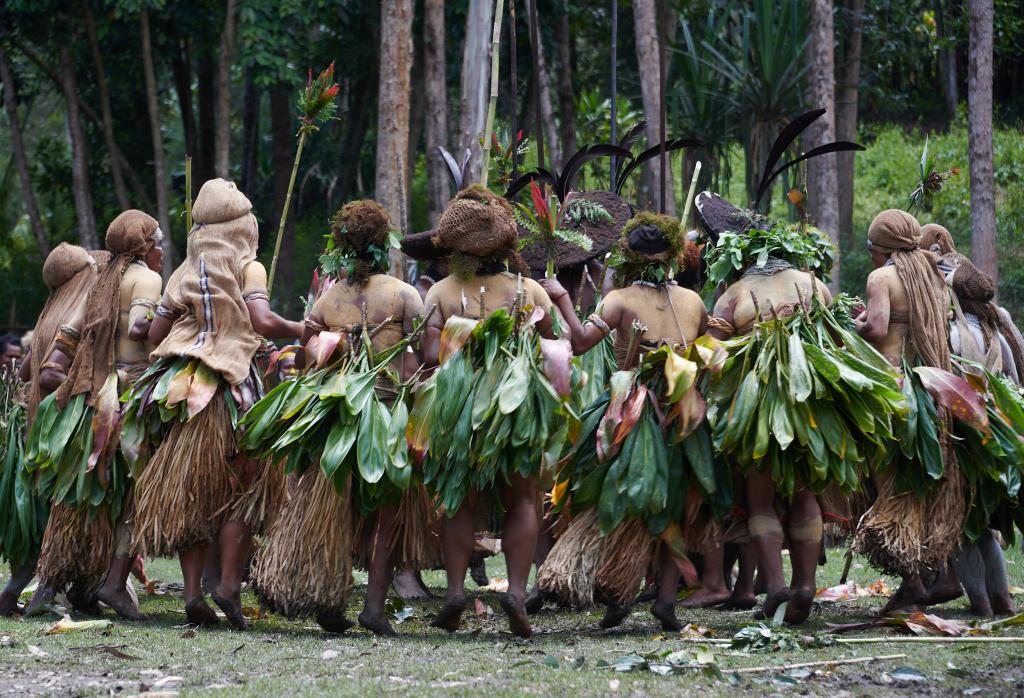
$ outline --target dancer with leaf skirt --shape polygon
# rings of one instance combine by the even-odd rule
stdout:
[[[609,389],[586,409],[577,446],[555,487],[559,507],[570,497],[575,518],[555,546],[538,577],[543,588],[573,605],[590,605],[596,596],[609,605],[600,626],[615,627],[627,616],[652,559],[656,559],[659,573],[658,596],[650,610],[665,630],[680,630],[674,606],[680,570],[676,560],[685,558],[686,541],[702,537],[699,532],[705,500],[719,516],[732,505],[729,472],[716,468],[704,416],[706,404],[696,386],[701,369],[719,370],[726,356],[717,341],[705,336],[708,316],[699,295],[674,283],[684,248],[684,236],[676,219],[643,212],[627,222],[612,258],[619,288],[610,292],[599,310],[580,323],[566,290],[554,279],[541,282],[570,325],[574,352],[583,353],[602,343],[614,331],[614,349],[619,370],[611,375]]]
[[[357,620],[375,634],[393,635],[384,606],[397,562],[413,569],[440,564],[438,547],[428,526],[428,503],[420,482],[413,475],[405,440],[408,411],[403,382],[415,374],[420,362],[412,346],[423,305],[415,288],[389,275],[389,250],[398,244],[386,210],[374,201],[356,201],[345,205],[334,218],[328,252],[323,260],[325,270],[344,270],[346,275],[315,302],[305,322],[303,357],[311,370],[295,381],[277,386],[245,416],[244,447],[286,463],[287,470],[301,475],[297,490],[272,528],[255,564],[254,582],[258,595],[272,608],[290,617],[313,615],[325,630],[342,633],[352,625],[345,617],[354,552],[364,551],[369,577],[366,606]],[[353,527],[352,509],[363,526]]]
[[[144,333],[133,331],[134,323],[152,312],[161,290],[162,233],[156,220],[142,211],[128,210],[118,215],[107,228],[105,245],[112,258],[102,266],[88,294],[63,326],[40,375],[43,389],[61,380],[55,392],[41,401],[29,435],[26,453],[27,468],[35,474],[37,489],[54,501],[38,568],[40,583],[29,610],[40,610],[56,590],[79,581],[76,605],[88,609],[98,599],[125,618],[143,620],[136,601],[125,587],[134,559],[131,543],[131,477],[119,450],[120,392],[129,388],[147,367],[149,347]],[[81,521],[94,521],[91,556],[81,556]],[[82,576],[93,578],[86,585]],[[64,512],[64,505],[76,513]]]
[[[0,509],[7,513],[1,518],[9,523],[0,537],[0,554],[11,566],[11,577],[0,595],[0,615],[9,615],[19,612],[18,597],[34,576],[44,533],[49,515],[49,503],[47,498],[35,492],[33,481],[24,464],[24,441],[45,392],[40,384],[40,375],[52,344],[62,324],[67,321],[95,281],[97,274],[97,261],[106,262],[110,255],[103,250],[91,254],[77,245],[61,243],[47,256],[42,269],[42,279],[50,293],[33,330],[29,352],[19,370],[23,393],[10,402],[9,388],[15,387],[14,376],[8,376],[4,385],[6,425],[3,470],[0,476]],[[69,516],[74,516],[73,510],[65,509]],[[16,437],[12,431],[19,424]],[[88,535],[84,530],[79,532],[84,537]]]
[[[426,297],[427,318],[423,346],[425,366],[440,366],[418,390],[410,417],[409,438],[411,451],[423,466],[425,483],[443,509],[442,538],[448,583],[445,604],[431,625],[455,632],[466,605],[464,579],[473,549],[474,515],[478,507],[499,506],[505,512],[502,542],[509,574],[509,591],[500,601],[515,635],[529,638],[531,630],[524,605],[527,581],[539,529],[539,477],[556,463],[568,435],[572,412],[568,404],[573,378],[569,341],[553,339],[550,299],[536,282],[522,276],[525,269],[518,254],[516,226],[509,203],[482,187],[474,186],[457,193],[439,220],[434,243],[446,252],[452,274],[432,287]]]
[[[149,340],[158,345],[152,354],[154,363],[130,391],[123,412],[122,446],[136,475],[135,541],[144,556],[179,556],[184,577],[186,616],[191,624],[215,624],[218,618],[204,599],[201,581],[207,545],[217,535],[221,552],[221,576],[210,595],[236,629],[247,627],[240,603],[240,586],[249,555],[253,526],[262,524],[266,508],[255,503],[253,495],[262,493],[268,465],[238,454],[238,421],[261,396],[262,382],[253,360],[264,338],[295,338],[302,334],[302,324],[286,320],[269,309],[266,269],[256,259],[259,232],[250,202],[231,182],[216,178],[203,184],[193,208],[194,225],[188,237],[186,258],[170,278],[149,331]]]
[[[869,250],[876,268],[867,279],[867,308],[856,321],[857,332],[875,346],[894,367],[903,367],[903,390],[911,412],[897,431],[898,446],[875,472],[876,500],[860,522],[853,542],[853,549],[866,555],[873,565],[891,574],[902,576],[904,582],[882,610],[915,609],[930,601],[921,575],[943,573],[958,543],[965,519],[965,484],[953,444],[952,412],[932,397],[923,382],[923,375],[947,375],[951,368],[948,316],[951,300],[935,254],[919,248],[921,228],[915,217],[903,211],[891,209],[878,213],[868,229]]]
[[[810,613],[816,589],[815,574],[822,541],[822,517],[816,494],[831,484],[848,493],[859,486],[862,460],[879,460],[893,439],[894,419],[906,409],[894,372],[881,355],[849,329],[828,309],[832,299],[826,286],[807,269],[829,269],[833,253],[830,241],[820,231],[776,223],[751,213],[740,230],[721,235],[706,251],[711,282],[733,281],[714,305],[716,332],[735,337],[725,345],[731,356],[711,389],[708,414],[718,451],[745,475],[749,535],[757,554],[758,571],[766,581],[767,594],[762,611],[770,619],[784,602],[786,623],[801,624]],[[789,587],[784,580],[780,551],[787,532],[793,571]],[[785,532],[775,507],[779,503],[789,512]]]

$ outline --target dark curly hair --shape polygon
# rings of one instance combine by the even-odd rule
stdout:
[[[389,214],[378,202],[369,199],[353,201],[346,204],[332,218],[331,231],[335,246],[343,250],[350,250],[358,261],[348,283],[363,284],[371,274],[388,271],[386,267],[382,269],[375,261],[374,253],[369,249],[371,245],[386,249],[391,225]]]

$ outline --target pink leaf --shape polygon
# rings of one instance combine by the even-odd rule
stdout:
[[[316,366],[321,367],[325,365],[334,354],[343,338],[342,333],[325,331],[319,333],[319,342],[316,355]]]
[[[983,394],[963,378],[938,368],[924,366],[914,368],[926,390],[930,393],[938,406],[946,408],[955,419],[984,433],[989,433],[990,428]]]
[[[571,363],[573,354],[570,342],[566,339],[554,340],[541,338],[540,343],[541,351],[544,362],[543,367],[544,374],[555,390],[561,397],[566,398],[570,395],[571,389],[570,382],[572,370]]]
[[[209,403],[217,392],[220,382],[218,374],[200,361],[196,361],[195,373],[190,388],[187,400],[188,419],[190,419],[203,410]]]

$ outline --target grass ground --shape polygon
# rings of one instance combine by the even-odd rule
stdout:
[[[463,629],[451,636],[426,626],[439,601],[415,605],[411,617],[395,624],[399,637],[381,640],[357,628],[342,636],[326,636],[312,621],[289,622],[275,616],[255,621],[252,631],[240,633],[225,628],[192,631],[184,625],[181,596],[173,594],[142,596],[142,609],[151,619],[145,623],[116,622],[106,630],[90,630],[47,636],[42,632],[59,617],[20,620],[0,619],[0,695],[107,695],[160,694],[244,696],[371,695],[486,695],[491,698],[525,695],[674,695],[698,693],[708,696],[782,694],[846,696],[874,695],[1003,695],[1024,693],[1023,644],[927,644],[888,642],[745,654],[711,647],[721,678],[695,669],[672,675],[657,675],[646,669],[622,672],[606,666],[625,656],[686,650],[695,656],[698,646],[659,630],[642,606],[615,632],[596,629],[599,612],[570,612],[548,608],[533,618],[535,639],[519,642],[509,634],[494,592],[473,593],[485,606],[482,613],[466,612]],[[868,620],[882,600],[870,598],[819,606],[799,635],[824,634],[828,624]],[[749,612],[680,611],[681,619],[710,629],[714,637],[727,638],[752,621]],[[799,671],[731,675],[737,668],[886,655],[905,653],[907,658]],[[148,575],[165,583],[181,581],[176,562],[159,560],[147,564]],[[837,584],[843,561],[837,550],[819,573],[819,586]],[[966,603],[962,598],[931,611],[944,618],[967,620]],[[1024,586],[1024,556],[1014,550],[1009,553],[1010,583]],[[850,578],[863,586],[880,578],[875,572],[856,561]],[[875,629],[850,633],[842,637],[897,636],[891,629]],[[487,568],[493,578],[504,574],[500,558],[491,558]],[[426,582],[438,592],[443,585],[443,573],[429,573]],[[1022,625],[1000,630],[998,634],[1024,637]],[[351,618],[361,608],[363,587],[357,587]],[[256,603],[248,592],[245,603]]]

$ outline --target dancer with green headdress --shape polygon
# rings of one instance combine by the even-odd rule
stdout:
[[[697,388],[699,369],[719,370],[725,357],[718,342],[706,336],[707,314],[699,295],[674,283],[684,251],[685,238],[676,219],[643,212],[627,222],[612,258],[618,288],[608,294],[599,310],[580,323],[568,293],[555,279],[541,282],[569,323],[574,352],[584,354],[613,333],[618,369],[610,378],[610,389],[585,410],[579,439],[568,466],[560,472],[555,490],[560,509],[570,500],[574,519],[553,548],[538,577],[543,590],[572,605],[586,606],[598,598],[609,606],[600,626],[615,627],[627,616],[652,560],[658,563],[658,596],[650,610],[666,630],[680,630],[674,607],[680,571],[678,563],[688,547],[700,547],[704,517],[723,514],[732,503],[729,472],[715,466],[709,430],[704,422],[705,402]]]

